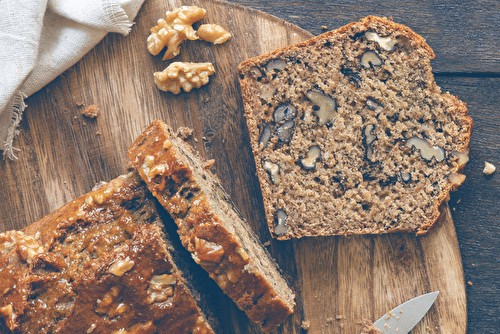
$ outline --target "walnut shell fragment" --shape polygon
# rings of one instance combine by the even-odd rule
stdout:
[[[158,88],[163,91],[171,92],[174,94],[179,94],[182,88],[184,91],[189,92],[194,88],[199,88],[209,82],[209,76],[215,73],[214,66],[210,63],[194,63],[174,62],[161,72],[154,72],[154,80]]]

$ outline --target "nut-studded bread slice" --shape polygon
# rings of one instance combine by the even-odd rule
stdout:
[[[211,326],[196,303],[169,252],[170,245],[166,243],[153,198],[137,173],[132,173],[119,177],[91,192],[78,198],[22,230],[0,233],[0,333],[213,333]]]
[[[129,149],[129,157],[153,194],[172,216],[175,220],[182,243],[191,253],[196,262],[200,264],[217,283],[222,290],[244,311],[252,321],[259,323],[265,332],[270,332],[286,318],[294,309],[294,294],[282,277],[275,262],[246,223],[221,186],[217,177],[208,170],[208,165],[193,151],[191,147],[175,135],[171,128],[161,121],[154,121],[138,138]]]
[[[243,62],[239,67],[240,82],[246,117],[270,231],[279,240],[306,236],[387,233],[401,231],[425,234],[435,223],[439,215],[438,207],[466,177],[460,173],[468,159],[469,144],[473,124],[465,104],[456,97],[441,91],[434,81],[430,61],[436,56],[424,39],[408,28],[384,18],[370,16],[302,43],[284,48]]]

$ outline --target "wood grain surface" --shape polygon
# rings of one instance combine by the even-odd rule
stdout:
[[[127,170],[126,150],[133,140],[152,120],[162,119],[175,128],[187,125],[195,130],[190,143],[206,157],[216,159],[214,171],[263,242],[270,241],[244,119],[236,72],[236,65],[243,60],[310,37],[310,33],[272,16],[230,3],[211,1],[147,0],[139,13],[131,34],[126,37],[110,34],[77,64],[27,100],[28,108],[21,124],[21,133],[14,145],[21,149],[18,161],[0,161],[0,171],[4,180],[0,185],[0,231],[23,227],[89,190],[99,181],[112,179]],[[297,311],[278,329],[278,333],[302,333],[301,321],[310,321],[309,333],[359,333],[364,319],[374,320],[396,305],[421,293],[440,290],[441,294],[434,307],[412,333],[465,333],[467,321],[465,290],[467,285],[469,333],[496,333],[499,324],[499,224],[500,210],[494,201],[500,196],[498,174],[482,175],[483,160],[499,163],[498,143],[500,74],[498,2],[480,2],[465,5],[422,3],[366,2],[363,6],[345,1],[326,3],[319,1],[293,2],[233,1],[260,9],[297,24],[315,34],[322,32],[321,24],[332,29],[371,14],[393,16],[396,21],[406,24],[425,37],[438,56],[433,63],[438,85],[467,102],[475,123],[471,160],[465,170],[467,181],[450,199],[451,211],[445,206],[441,226],[428,236],[393,235],[340,238],[311,238],[282,242],[272,240],[269,248],[298,293]],[[177,60],[214,63],[216,72],[208,85],[190,93],[177,96],[158,91],[152,80],[152,73],[169,65],[146,52],[145,43],[149,28],[167,11],[182,4],[198,4],[209,11],[202,23],[220,23],[234,35],[230,42],[216,46],[200,41],[185,43]],[[258,329],[219,291],[211,291],[215,312],[224,333],[258,333]],[[101,115],[93,120],[82,117],[79,101],[86,105],[95,104],[101,109]],[[460,249],[466,266],[465,279],[473,284],[465,285],[461,262]],[[458,237],[451,216],[455,221]]]

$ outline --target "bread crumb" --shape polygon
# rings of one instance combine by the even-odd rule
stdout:
[[[492,164],[486,161],[485,162],[485,166],[483,170],[483,173],[486,175],[490,175],[494,173],[496,169],[496,167]]]
[[[329,28],[327,26],[323,25],[322,24],[321,28],[326,30]]]
[[[208,96],[205,100],[205,103],[207,103],[210,99]]]
[[[271,241],[267,240],[269,241],[267,241],[262,245],[266,246],[266,247],[271,245]]]
[[[85,106],[83,105],[85,104],[81,101],[77,101],[79,102],[76,102],[76,106],[79,107]]]
[[[337,315],[336,318],[336,320],[341,320],[347,318],[345,316],[341,315]]]
[[[378,334],[383,333],[382,330],[378,329],[372,322],[368,321],[364,321],[364,324],[362,334]]]
[[[103,134],[99,131],[97,131],[96,134],[98,136],[102,135]]]
[[[177,136],[183,140],[185,140],[191,137],[193,133],[194,130],[190,128],[186,127],[179,127],[177,130]]]
[[[92,118],[96,118],[99,114],[100,110],[99,109],[96,105],[91,105],[83,109],[82,114],[87,117]]]
[[[197,143],[198,143],[198,139],[196,137],[194,138],[192,139]]]
[[[214,165],[215,161],[214,159],[210,159],[210,160],[205,161],[203,165],[203,169],[207,170],[211,168]]]
[[[469,281],[466,283],[470,286],[471,286],[474,284],[470,281]]]
[[[304,320],[301,325],[302,329],[306,330],[307,331],[310,327],[310,321],[306,320]]]

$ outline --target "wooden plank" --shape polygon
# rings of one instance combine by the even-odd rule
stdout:
[[[279,0],[274,1],[258,0],[230,0],[233,2],[245,5],[271,14],[288,21],[316,35],[326,31],[322,26],[334,29],[369,15],[393,17],[396,22],[405,24],[424,37],[436,53],[436,58],[433,63],[434,73],[454,73],[465,72],[496,73],[497,78],[500,72],[500,18],[500,2],[488,0],[474,1],[459,1],[447,0],[435,2],[431,1],[418,1],[378,0],[356,1],[342,0],[325,2],[320,0],[293,1]]]
[[[180,5],[179,1],[163,2],[152,0],[145,3],[130,36],[110,35],[79,63],[27,101],[29,106],[16,145],[22,148],[18,161],[0,161],[0,173],[5,176],[0,189],[0,208],[0,231],[23,227],[77,196],[90,190],[94,183],[115,177],[126,170],[127,162],[125,150],[152,119],[162,118],[175,128],[185,125],[195,129],[191,142],[204,156],[218,160],[213,170],[220,176],[226,188],[264,242],[270,239],[264,219],[260,195],[242,112],[235,67],[241,60],[308,37],[308,33],[264,14],[214,1],[196,1],[209,11],[205,22],[222,23],[235,37],[227,44],[215,46],[201,41],[183,44],[180,61],[213,61],[217,71],[209,85],[191,93],[175,96],[159,92],[152,82],[151,73],[167,66],[159,57],[153,57],[145,51],[144,42],[148,30],[171,4]],[[397,237],[312,238],[283,242],[272,241],[269,248],[299,293],[298,308],[278,332],[285,333],[301,333],[301,320],[311,320],[311,328],[325,333],[350,332],[362,329],[358,321],[376,318],[398,303],[431,289],[452,290],[459,294],[445,296],[414,333],[425,333],[425,326],[434,326],[430,333],[459,333],[464,330],[466,317],[452,312],[463,312],[463,279],[459,278],[461,269],[453,224],[449,218],[433,236],[441,247],[435,248],[432,238]],[[470,328],[476,328],[476,332],[495,332],[498,310],[498,236],[498,210],[494,200],[498,194],[498,173],[486,178],[482,173],[483,159],[498,161],[498,95],[500,79],[437,77],[438,84],[466,101],[476,122],[470,163],[465,171],[468,178],[464,186],[452,196],[452,206],[466,267],[466,278],[474,283],[469,289]],[[214,296],[214,308],[225,332],[248,333],[258,331],[231,302],[217,291],[211,291]],[[95,120],[84,119],[77,104],[80,100],[87,105],[96,103],[103,113]],[[297,6],[289,15],[301,15],[302,6]],[[324,15],[317,4],[314,17]],[[407,257],[413,261],[408,264],[398,260]],[[404,20],[412,20],[410,10]],[[336,315],[346,316],[337,321]]]
[[[471,143],[470,160],[464,171],[467,176],[465,183],[455,192],[451,194],[450,205],[455,223],[462,256],[467,290],[468,312],[468,333],[496,333],[500,324],[500,320],[497,315],[500,314],[500,259],[499,255],[500,239],[500,208],[498,201],[500,193],[500,152],[498,148],[500,141],[500,115],[498,107],[500,103],[500,78],[442,77],[437,77],[436,82],[444,90],[457,95],[468,104],[469,112],[474,121],[474,128]],[[489,161],[497,167],[497,171],[493,174],[488,176],[483,174],[484,161]]]

